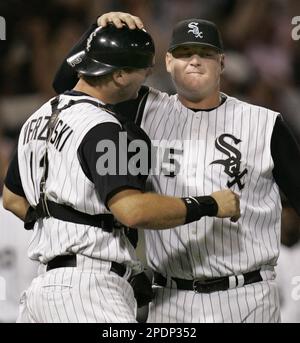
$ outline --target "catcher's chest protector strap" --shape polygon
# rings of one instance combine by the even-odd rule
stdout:
[[[35,221],[39,218],[53,217],[60,220],[79,224],[88,225],[100,228],[108,232],[112,232],[114,227],[117,227],[113,215],[109,213],[105,213],[96,215],[91,215],[76,210],[69,206],[56,203],[47,199],[45,191],[45,186],[47,178],[49,164],[47,154],[47,145],[46,148],[46,152],[43,159],[42,167],[44,168],[40,184],[40,193],[39,202],[35,209],[31,207],[28,211],[24,223],[24,227],[28,230],[33,229]],[[52,112],[48,127],[46,145],[49,141],[58,119],[59,113],[64,110],[76,104],[86,102],[90,103],[98,107],[102,107],[107,111],[111,112],[102,105],[97,102],[88,99],[76,101],[72,100],[60,109],[58,108],[59,100],[59,96],[58,96],[52,100],[51,104],[52,108]]]

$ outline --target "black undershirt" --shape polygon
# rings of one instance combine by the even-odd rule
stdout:
[[[11,191],[16,194],[25,198],[26,198],[21,181],[19,169],[18,158],[18,152],[16,149],[16,151],[11,162],[10,163],[7,173],[5,181],[5,186]]]

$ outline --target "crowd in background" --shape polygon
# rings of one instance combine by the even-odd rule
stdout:
[[[292,39],[292,18],[300,15],[300,0],[138,0],[48,0],[43,2],[36,0],[7,0],[0,3],[0,15],[6,19],[6,41],[0,41],[0,197],[4,177],[8,163],[15,148],[19,130],[26,118],[46,100],[55,94],[51,85],[56,70],[71,47],[91,23],[95,21],[97,16],[110,11],[123,11],[139,16],[143,20],[145,27],[153,37],[156,44],[156,66],[147,84],[173,94],[174,89],[164,65],[164,59],[173,26],[179,20],[194,17],[212,20],[218,25],[222,33],[226,53],[225,68],[222,78],[221,90],[225,93],[261,106],[265,106],[281,113],[294,131],[296,137],[300,143],[300,42]]]

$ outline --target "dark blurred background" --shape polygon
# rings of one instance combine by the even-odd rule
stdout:
[[[15,148],[20,128],[28,116],[33,112],[45,101],[54,94],[51,84],[55,72],[68,51],[90,24],[94,22],[99,15],[111,11],[124,11],[141,17],[146,28],[154,38],[157,52],[155,69],[147,84],[173,94],[174,89],[165,68],[164,58],[173,26],[177,21],[193,17],[207,19],[216,22],[222,32],[226,54],[225,69],[222,79],[222,91],[255,104],[268,107],[281,113],[290,125],[300,143],[300,41],[293,40],[291,33],[294,27],[291,22],[293,17],[300,16],[300,0],[294,0],[112,0],[108,1],[102,0],[0,0],[0,16],[5,18],[7,27],[6,34],[6,41],[0,41],[0,197],[4,177],[8,163]],[[296,218],[295,230],[299,230],[299,223]],[[296,304],[300,309],[300,301]]]

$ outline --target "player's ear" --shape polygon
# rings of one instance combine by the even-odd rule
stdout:
[[[114,82],[118,85],[123,85],[127,82],[126,73],[124,70],[119,69],[119,70],[114,71],[112,74],[112,78]]]
[[[170,74],[171,70],[171,66],[170,68],[171,62],[171,61],[173,57],[171,53],[167,52],[166,55],[165,60],[167,73],[168,71]]]

